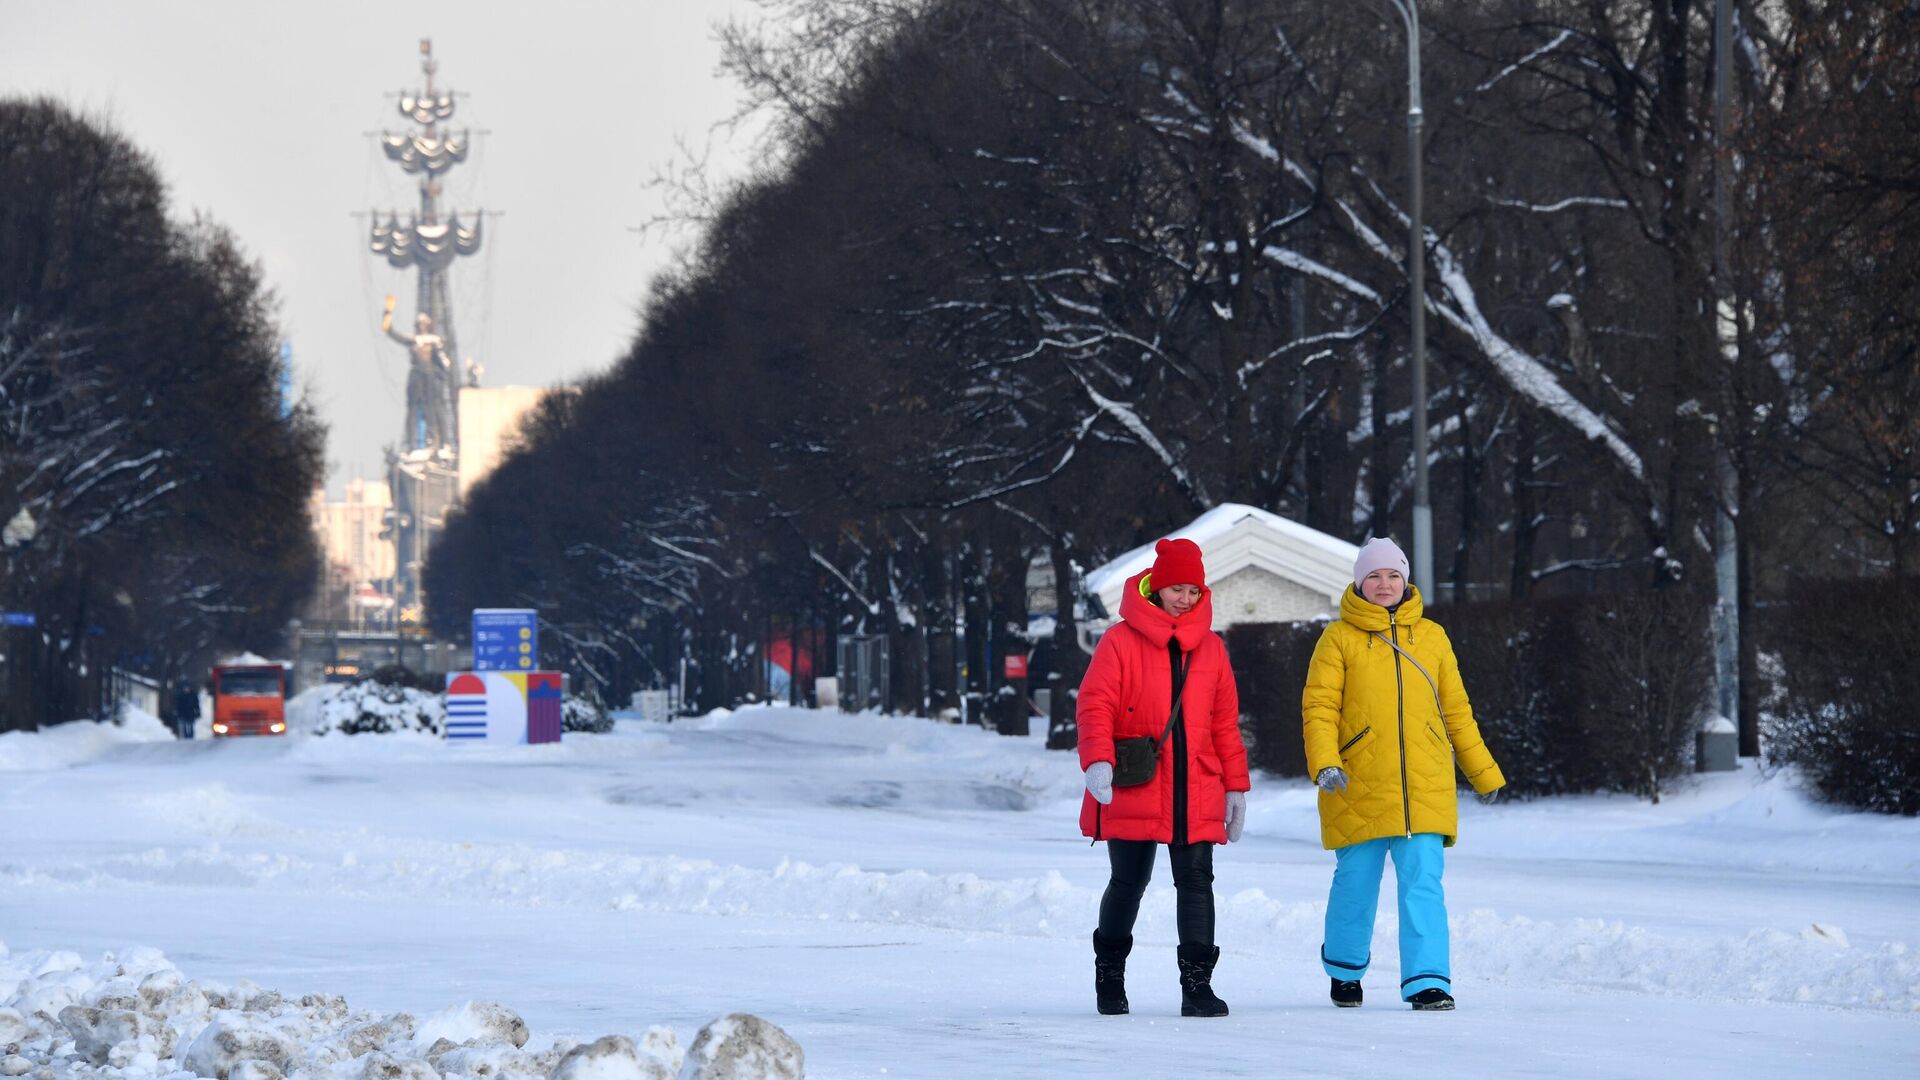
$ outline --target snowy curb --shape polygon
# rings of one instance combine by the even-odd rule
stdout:
[[[174,851],[160,849],[94,866],[87,885],[162,884],[205,879],[211,867],[238,880],[323,894],[355,891],[432,898],[455,896],[546,908],[597,904],[618,911],[905,926],[1050,938],[1079,938],[1096,919],[1099,891],[1075,885],[1055,870],[1035,877],[994,878],[969,873],[879,872],[844,863],[819,865],[787,858],[771,869],[671,856],[620,856],[523,846],[422,841],[396,845],[368,843],[336,864],[283,855],[268,859],[216,845]],[[1853,947],[1841,928],[1817,923],[1796,933],[1768,927],[1733,928],[1710,936],[1674,935],[1619,921],[1588,919],[1548,921],[1478,909],[1451,913],[1454,948],[1464,974],[1512,983],[1601,987],[1680,997],[1809,1004],[1880,1011],[1920,1012],[1920,952],[1904,941]],[[1217,899],[1220,939],[1228,951],[1314,971],[1325,903],[1280,899],[1253,887]],[[1174,890],[1160,884],[1149,889],[1142,906],[1142,944],[1159,944],[1156,929],[1173,925]],[[1376,925],[1376,960],[1389,971],[1398,925],[1389,904]],[[196,811],[212,823],[246,820],[213,792]],[[0,870],[0,882],[26,880]]]

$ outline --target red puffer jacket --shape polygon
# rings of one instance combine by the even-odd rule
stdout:
[[[1171,707],[1172,679],[1168,640],[1177,637],[1188,671],[1182,694],[1182,719],[1188,756],[1187,841],[1225,843],[1225,792],[1250,789],[1245,748],[1239,732],[1237,688],[1222,639],[1211,630],[1211,589],[1205,590],[1198,604],[1178,620],[1139,593],[1141,573],[1128,581],[1121,596],[1121,621],[1103,634],[1079,690],[1077,708],[1079,758],[1083,769],[1098,761],[1114,762],[1114,740],[1139,736],[1158,737],[1165,728]],[[1173,736],[1161,745],[1156,776],[1144,785],[1114,789],[1114,801],[1104,807],[1085,794],[1080,819],[1083,835],[1098,839],[1172,841],[1174,799]]]

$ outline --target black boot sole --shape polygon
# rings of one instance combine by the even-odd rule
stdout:
[[[1115,1003],[1098,1003],[1097,1008],[1100,1015],[1126,1015],[1130,1013],[1129,1005],[1125,1002]]]
[[[1414,1011],[1454,1011],[1456,1005],[1450,1000],[1441,1003],[1429,1004],[1412,1003],[1410,1008]]]
[[[1182,1017],[1198,1017],[1202,1018],[1223,1017],[1229,1015],[1228,1009],[1224,1006],[1217,1011],[1204,1010],[1193,1006],[1183,1005],[1181,1012]]]
[[[1336,1001],[1332,1002],[1336,1007],[1343,1008],[1358,1008],[1362,1006],[1362,1001]]]

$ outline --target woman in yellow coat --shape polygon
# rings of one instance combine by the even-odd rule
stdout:
[[[1354,588],[1343,594],[1341,618],[1329,625],[1315,648],[1303,696],[1303,732],[1308,769],[1318,786],[1323,845],[1337,854],[1322,947],[1323,967],[1332,980],[1331,998],[1340,1007],[1360,1006],[1385,859],[1394,859],[1398,891],[1401,997],[1418,1010],[1451,1010],[1449,940],[1442,885],[1443,849],[1455,843],[1457,828],[1455,762],[1485,802],[1504,784],[1504,777],[1480,736],[1449,640],[1440,626],[1424,618],[1420,593],[1407,582],[1407,557],[1390,539],[1370,539],[1355,561]]]

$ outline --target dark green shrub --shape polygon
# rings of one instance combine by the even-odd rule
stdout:
[[[1306,768],[1301,716],[1301,696],[1311,655],[1327,622],[1237,624],[1224,633],[1239,695],[1243,738],[1247,742],[1250,766],[1281,776],[1305,776]]]
[[[1585,767],[1591,769],[1591,787],[1636,793],[1657,803],[1670,781],[1693,770],[1693,739],[1709,709],[1714,685],[1709,601],[1698,595],[1668,591],[1595,597],[1606,602],[1584,605],[1574,620],[1573,633],[1585,656],[1573,669],[1574,713],[1584,733]]]
[[[1573,761],[1585,736],[1570,708],[1568,638],[1555,623],[1566,623],[1564,611],[1557,620],[1550,605],[1494,602],[1438,609],[1436,620],[1448,630],[1480,732],[1503,770],[1511,796],[1555,795],[1580,789],[1585,779],[1577,776]]]
[[[1482,735],[1516,795],[1539,795],[1591,790],[1622,790],[1655,799],[1692,766],[1691,744],[1711,687],[1711,654],[1705,598],[1671,592],[1591,595],[1527,603],[1500,602],[1436,608],[1428,615],[1447,629]],[[1299,704],[1308,664],[1325,622],[1234,625],[1226,635],[1241,694],[1243,721],[1253,765],[1278,775],[1305,775]]]
[[[1783,603],[1767,608],[1760,630],[1765,649],[1777,660],[1777,710],[1764,718],[1765,754],[1772,763],[1798,765],[1823,798],[1857,808],[1912,816],[1920,812],[1920,640],[1907,622],[1909,607],[1900,599],[1911,595],[1920,577],[1807,582],[1792,589]]]

